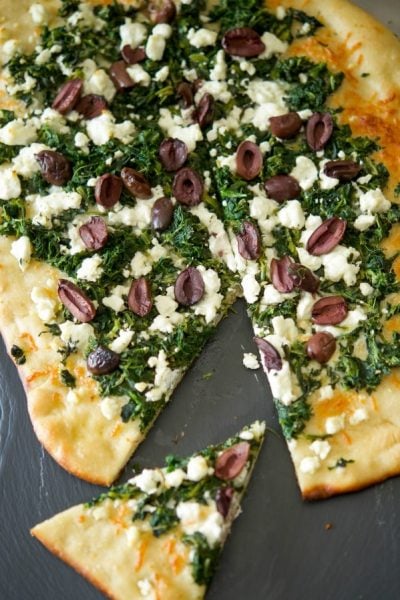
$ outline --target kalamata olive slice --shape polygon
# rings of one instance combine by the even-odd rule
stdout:
[[[247,442],[241,442],[223,451],[217,458],[215,464],[215,476],[223,481],[232,480],[238,476],[245,466],[248,460],[250,452],[250,444]]]
[[[201,128],[205,128],[213,122],[215,109],[215,101],[213,96],[209,93],[205,93],[200,100],[193,115],[194,119],[198,123]]]
[[[282,369],[282,359],[279,353],[273,345],[267,341],[261,338],[255,337],[254,340],[259,350],[263,366],[265,371],[276,370],[278,371]]]
[[[234,493],[234,489],[229,486],[222,488],[218,489],[215,500],[217,509],[224,519],[227,517],[231,504]]]
[[[289,267],[289,274],[294,284],[295,288],[311,293],[315,293],[318,291],[320,283],[319,278],[308,268],[301,264],[297,263],[292,263]]]
[[[151,286],[148,280],[142,277],[133,281],[128,294],[128,305],[132,312],[141,317],[143,317],[149,314],[153,305],[153,300]]]
[[[200,301],[204,294],[204,290],[205,288],[202,276],[199,270],[194,267],[189,267],[180,273],[175,283],[174,290],[175,298],[178,303],[184,306],[190,306],[195,304]]]
[[[312,312],[312,321],[319,325],[336,325],[342,322],[346,317],[348,313],[348,309],[346,301],[342,296],[327,296],[319,300],[313,305]]]
[[[62,303],[77,320],[83,323],[89,322],[93,320],[96,314],[95,306],[85,293],[76,285],[70,281],[60,278],[58,286],[58,295]]]
[[[297,112],[290,112],[281,116],[271,117],[269,120],[271,133],[276,137],[283,139],[290,139],[296,136],[300,130],[302,126],[302,121]]]
[[[152,23],[157,24],[164,23],[168,23],[172,22],[175,18],[176,14],[176,7],[175,3],[171,0],[151,0],[148,6],[148,10],[150,19]]]
[[[204,189],[203,181],[200,175],[191,168],[186,167],[179,170],[174,177],[173,186],[173,194],[179,203],[188,206],[196,206],[201,202]]]
[[[280,259],[272,258],[270,266],[270,275],[273,286],[281,293],[288,293],[292,292],[295,287],[295,284],[289,272],[289,268],[294,264],[293,260],[289,256],[285,256]]]
[[[323,150],[329,141],[332,135],[334,127],[334,122],[332,116],[328,113],[323,113],[317,112],[312,115],[308,121],[306,127],[306,136],[307,142],[310,148],[315,151],[319,151]]]
[[[151,213],[151,224],[153,229],[157,231],[163,231],[168,228],[172,221],[174,211],[174,207],[172,202],[170,198],[166,197],[162,197],[157,199],[153,205]]]
[[[94,94],[89,94],[82,97],[78,103],[76,109],[85,119],[89,120],[94,118],[100,115],[106,109],[108,105],[106,100],[103,96]]]
[[[99,346],[89,354],[87,358],[87,367],[90,372],[95,375],[102,375],[109,374],[117,369],[119,365],[120,361],[120,356],[108,348],[103,346]]]
[[[335,338],[331,333],[327,332],[318,332],[309,339],[307,343],[307,354],[310,359],[315,360],[321,364],[328,362],[334,353],[336,349],[336,342]]]
[[[98,250],[104,247],[108,240],[108,232],[106,222],[101,217],[95,216],[91,218],[79,228],[79,234],[86,247],[91,250]]]
[[[50,150],[44,150],[35,155],[35,158],[38,162],[43,179],[52,185],[61,186],[65,185],[72,177],[72,170],[70,161],[62,154],[58,152]]]
[[[341,182],[347,182],[352,180],[358,175],[361,170],[360,165],[354,161],[350,160],[337,160],[335,161],[330,161],[326,163],[324,169],[324,173],[329,177],[337,179]]]
[[[56,110],[61,114],[65,114],[74,109],[80,98],[83,86],[83,81],[78,78],[68,81],[62,85],[57,94],[52,104],[52,108]]]
[[[133,65],[141,62],[146,59],[146,54],[144,48],[139,47],[134,49],[129,45],[124,45],[121,51],[121,55],[126,64]]]
[[[194,101],[194,97],[193,86],[189,83],[184,81],[178,84],[176,91],[177,95],[181,98],[181,104],[183,108],[188,108],[193,105]]]
[[[183,166],[187,159],[188,153],[188,148],[184,142],[176,138],[166,138],[160,143],[159,152],[160,159],[165,169],[170,172],[179,170]]]
[[[122,190],[122,182],[121,178],[110,173],[104,173],[97,181],[95,187],[95,199],[97,204],[106,208],[112,208],[119,201]]]
[[[328,253],[338,245],[343,238],[347,225],[346,221],[337,217],[331,217],[322,223],[312,234],[307,243],[306,248],[309,253],[315,256],[319,256]]]
[[[222,46],[226,53],[233,56],[244,57],[255,57],[260,55],[265,49],[265,45],[257,32],[251,28],[245,27],[240,28],[234,28],[226,32],[222,40]]]
[[[261,240],[260,233],[256,225],[249,221],[244,221],[240,232],[236,234],[239,254],[246,260],[255,260],[259,258],[261,254]]]
[[[286,200],[294,199],[299,197],[301,193],[301,188],[298,181],[293,177],[289,175],[276,175],[265,181],[264,186],[268,197],[279,202],[283,202]]]
[[[243,178],[248,181],[252,180],[260,174],[262,168],[263,160],[262,154],[260,148],[254,143],[250,141],[243,141],[239,146],[236,153],[236,169],[238,174]]]
[[[128,167],[124,167],[121,172],[121,177],[124,185],[131,195],[137,198],[142,199],[149,199],[152,195],[151,187],[146,178],[139,172],[132,168]]]
[[[124,60],[120,61],[117,61],[111,65],[109,70],[109,74],[118,92],[119,91],[124,91],[133,88],[135,84],[128,72],[126,64]]]

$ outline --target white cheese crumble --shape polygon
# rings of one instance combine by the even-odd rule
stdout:
[[[349,260],[359,257],[358,251],[351,247],[346,247],[339,244],[327,254],[323,255],[321,258],[325,271],[325,278],[333,282],[337,282],[342,279],[349,286],[355,285],[360,267],[360,263],[354,264],[350,263]]]
[[[81,196],[75,192],[56,191],[44,196],[35,194],[25,197],[29,205],[29,215],[32,219],[33,223],[48,227],[51,225],[51,218],[57,216],[66,210],[79,208],[81,203]]]
[[[121,40],[121,48],[126,45],[130,45],[134,50],[145,40],[147,33],[146,27],[142,23],[136,22],[132,22],[131,18],[125,18],[125,24],[119,27],[119,32]]]
[[[369,190],[365,193],[361,193],[359,199],[360,204],[360,208],[363,213],[374,214],[387,212],[391,206],[391,202],[387,200],[380,188],[373,190]]]
[[[61,333],[60,336],[61,340],[68,346],[70,346],[83,353],[89,344],[90,338],[94,337],[94,331],[92,326],[88,323],[74,323],[73,321],[67,320],[59,325]]]
[[[341,415],[331,416],[333,417],[328,417],[325,422],[325,430],[327,434],[332,435],[336,434],[337,433],[343,429],[345,424],[345,416],[346,415],[342,414]]]
[[[37,136],[36,128],[33,123],[25,122],[21,119],[16,119],[9,122],[0,129],[0,142],[9,145],[18,145],[25,146],[30,144],[36,140]]]
[[[280,315],[279,316],[273,317],[271,321],[272,327],[273,327],[274,335],[279,336],[285,343],[289,345],[294,342],[295,342],[298,337],[299,332],[293,319],[291,318],[285,318]]]
[[[367,297],[367,296],[371,295],[374,291],[374,288],[367,282],[361,282],[359,286],[359,288],[361,292],[362,295]]]
[[[219,293],[221,282],[217,273],[217,272],[212,269],[206,269],[201,264],[197,268],[201,274],[204,284],[204,294],[201,300],[191,307],[195,315],[203,315],[207,324],[214,322],[223,301],[223,295]]]
[[[77,132],[75,135],[74,139],[74,143],[76,147],[82,150],[85,154],[89,154],[89,147],[88,145],[90,141],[87,135],[82,132]]]
[[[133,338],[134,332],[130,330],[120,330],[118,336],[109,344],[109,348],[114,352],[119,354],[126,350],[129,346]]]
[[[0,166],[0,200],[8,200],[19,197],[21,193],[21,186],[20,181],[16,173],[16,171],[10,163],[6,163]]]
[[[334,395],[334,390],[332,386],[331,385],[327,385],[322,387],[319,389],[319,400],[324,400],[331,399]]]
[[[274,54],[280,54],[286,51],[288,47],[287,43],[282,41],[275,35],[269,32],[265,32],[261,37],[261,41],[262,40],[266,47],[264,51],[259,55],[258,59],[266,59],[270,58]]]
[[[148,37],[145,49],[147,57],[154,61],[159,61],[162,59],[166,46],[166,42],[165,38],[160,35],[153,34]]]
[[[103,271],[102,266],[102,259],[100,255],[96,254],[88,258],[85,258],[76,273],[77,278],[83,280],[93,282],[98,280],[101,275]]]
[[[119,124],[116,124],[114,116],[108,111],[103,111],[102,114],[88,121],[86,125],[88,135],[95,145],[102,145],[107,143],[110,139],[114,137],[126,144],[130,143],[134,137],[135,127],[131,121],[125,121]]]
[[[329,442],[325,440],[316,440],[310,444],[310,449],[313,453],[317,455],[319,459],[324,460],[326,459],[329,454],[331,450],[331,446]]]
[[[32,252],[32,246],[30,240],[28,236],[22,236],[17,240],[13,242],[12,241],[10,253],[15,257],[18,262],[19,266],[22,271],[25,271],[30,261]]]
[[[200,204],[190,209],[191,213],[194,214],[207,229],[209,234],[208,242],[210,251],[214,257],[222,258],[231,271],[236,271],[236,264],[229,239],[223,223],[214,213],[209,210],[204,203],[200,203]]]
[[[108,397],[104,397],[100,402],[100,409],[104,417],[108,420],[113,420],[120,417],[121,409],[130,399],[126,396],[110,396]]]
[[[243,364],[246,368],[251,370],[255,370],[260,368],[260,364],[258,359],[256,355],[253,353],[244,353],[243,358]]]
[[[183,470],[178,468],[171,472],[165,472],[164,470],[164,475],[165,483],[168,488],[172,488],[172,487],[176,488],[180,486],[186,478],[186,474]]]
[[[179,305],[175,300],[173,287],[172,286],[167,289],[167,295],[157,295],[153,300],[159,314],[153,321],[150,327],[150,331],[159,331],[165,333],[171,333],[175,327],[177,325],[183,322],[185,316],[181,313],[177,312]]]
[[[293,177],[298,181],[301,188],[305,191],[311,189],[314,184],[318,179],[318,172],[317,168],[312,160],[304,156],[298,156],[296,159],[296,165],[290,174]]]
[[[305,222],[305,218],[303,210],[299,201],[297,200],[289,200],[285,205],[277,214],[279,222],[284,226],[291,229],[303,229]]]
[[[226,103],[230,101],[232,97],[231,93],[226,82],[224,81],[216,81],[205,81],[197,93],[195,97],[196,104],[198,103],[202,96],[207,93],[211,94],[214,98],[216,100]]]
[[[212,547],[221,540],[224,528],[224,521],[222,516],[217,510],[214,501],[212,504],[205,506],[195,502],[190,501],[186,502],[181,502],[177,505],[176,514],[180,520],[182,529],[186,534],[190,535],[196,532],[202,533],[207,540],[208,544]]]
[[[225,54],[224,50],[219,50],[215,56],[215,60],[214,67],[210,71],[209,76],[210,80],[215,81],[222,81],[226,79],[227,75],[227,65],[225,59]]]
[[[34,303],[36,312],[38,316],[41,320],[45,322],[49,322],[53,320],[55,315],[55,310],[58,304],[58,299],[55,292],[53,288],[44,286],[43,287],[35,286],[31,292],[31,299]]]
[[[139,64],[135,64],[127,68],[127,71],[132,80],[135,84],[140,85],[144,87],[148,87],[151,82],[151,77],[149,73]]]
[[[120,312],[124,309],[125,305],[124,300],[122,296],[128,294],[130,285],[126,286],[119,285],[114,288],[109,296],[103,298],[102,302],[106,307],[110,308],[115,312]]]
[[[300,263],[311,270],[311,271],[315,271],[319,269],[322,265],[322,261],[321,257],[312,255],[306,250],[303,248],[296,248],[298,255]]]
[[[205,28],[201,28],[197,30],[190,28],[187,34],[187,37],[191,45],[198,48],[209,46],[213,46],[216,42],[218,36],[217,32]]]
[[[180,124],[176,122],[171,112],[165,108],[160,108],[160,116],[158,124],[168,137],[180,139],[182,141],[187,145],[189,153],[190,152],[194,151],[196,147],[196,143],[203,140],[203,134],[198,124],[181,124],[185,122],[180,118]]]
[[[251,123],[261,131],[267,131],[269,127],[269,119],[275,116],[279,116],[287,113],[288,109],[283,99],[286,92],[286,86],[280,83],[256,79],[249,82],[246,88],[246,93],[249,97],[257,106],[245,109],[242,119],[244,123]]]
[[[103,96],[109,104],[111,103],[116,93],[116,89],[112,81],[104,69],[98,68],[95,62],[89,58],[82,62],[82,67],[84,74],[84,78],[83,95],[94,94]]]
[[[356,219],[353,224],[355,228],[356,229],[360,231],[365,231],[370,227],[373,225],[376,220],[376,219],[375,215],[359,215]]]
[[[338,185],[339,183],[339,179],[333,177],[329,177],[325,174],[324,170],[325,166],[329,161],[330,160],[326,159],[322,161],[321,161],[319,165],[319,172],[320,186],[322,190],[328,190],[332,189]]]
[[[48,18],[47,12],[45,8],[42,4],[36,3],[35,3],[30,6],[29,11],[30,14],[33,22],[38,25],[42,25],[46,23]]]
[[[300,299],[297,306],[296,313],[298,324],[304,328],[306,328],[311,318],[312,309],[315,302],[315,298],[311,293],[307,292],[302,292]]]
[[[286,360],[282,360],[282,367],[279,371],[275,370],[270,370],[267,374],[271,389],[272,394],[274,398],[280,400],[284,405],[288,406],[294,401],[298,399],[301,393],[296,376],[291,370],[289,364]],[[273,337],[272,335],[267,337]]]
[[[294,292],[288,293],[280,293],[271,283],[264,287],[264,292],[262,300],[262,304],[266,305],[270,305],[270,304],[274,305],[279,304],[290,298],[294,298],[296,294]]]
[[[190,458],[187,467],[187,478],[191,481],[198,482],[209,474],[209,468],[206,460],[202,455],[198,455]]]
[[[261,291],[261,286],[253,273],[246,273],[242,279],[241,284],[243,292],[244,297],[247,303],[252,304],[258,300],[259,295]]]
[[[147,494],[155,494],[163,483],[164,479],[162,472],[158,469],[144,469],[141,473],[130,479],[128,482],[132,484],[137,486],[140,490]]]
[[[311,457],[306,457],[301,460],[300,465],[300,471],[304,474],[313,474],[319,469],[320,465],[320,461],[318,457],[316,456],[309,456]]]
[[[180,369],[173,370],[169,368],[166,354],[164,350],[160,350],[157,357],[151,357],[148,362],[149,368],[155,368],[154,387],[145,394],[147,401],[158,401],[164,396],[168,399],[179,381],[181,377],[182,373]]]
[[[349,423],[354,426],[358,424],[367,420],[368,418],[368,413],[366,409],[364,408],[358,408],[350,415],[349,419]]]
[[[26,178],[30,178],[37,172],[39,172],[40,168],[39,164],[35,157],[39,152],[51,149],[44,144],[34,143],[29,146],[22,148],[12,161],[14,169],[17,174],[22,176]]]
[[[168,66],[164,66],[157,71],[153,79],[156,81],[161,82],[165,81],[168,78],[169,74],[169,68]]]

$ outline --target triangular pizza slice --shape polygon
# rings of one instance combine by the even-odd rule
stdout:
[[[203,598],[215,570],[219,555],[233,521],[240,512],[240,502],[248,483],[264,438],[265,424],[257,421],[225,442],[208,448],[188,458],[167,457],[165,467],[143,470],[125,484],[114,488],[89,503],[76,506],[51,518],[32,529],[32,534],[52,552],[74,568],[110,597],[116,600],[145,597],[166,600],[198,600]]]

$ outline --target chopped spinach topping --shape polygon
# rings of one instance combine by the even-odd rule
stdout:
[[[192,571],[193,577],[197,584],[208,586],[215,572],[219,555],[221,551],[221,547],[218,545],[211,549],[204,535],[200,532],[196,532],[191,535],[185,535],[182,539],[185,543],[193,547],[194,553],[192,561]]]
[[[19,365],[23,365],[26,361],[26,357],[24,351],[18,346],[14,344],[11,348],[11,355],[14,359],[16,364]]]
[[[339,458],[335,464],[335,465],[328,467],[328,470],[333,470],[337,468],[346,468],[348,464],[354,463],[355,461],[351,459],[347,459],[340,457],[342,458]]]
[[[63,369],[60,374],[60,376],[62,383],[66,386],[71,388],[75,388],[76,386],[76,380],[75,376],[66,369]]]

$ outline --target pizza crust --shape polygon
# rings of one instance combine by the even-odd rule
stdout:
[[[118,507],[107,501],[91,510],[85,509],[84,505],[75,506],[38,525],[30,532],[54,554],[71,566],[111,599],[116,600],[125,600],[129,598],[141,598],[139,582],[148,581],[154,591],[154,597],[164,600],[201,600],[205,593],[205,586],[200,586],[195,583],[191,574],[190,556],[190,547],[181,542],[180,538],[182,533],[179,527],[158,538],[154,536],[150,530],[143,529],[143,524],[137,525],[138,534],[134,542],[130,541],[128,530],[133,526],[129,516],[132,512],[125,501],[118,503]]]

